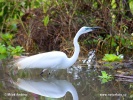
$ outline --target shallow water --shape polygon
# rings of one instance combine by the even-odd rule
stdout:
[[[41,69],[34,69],[22,70],[16,71],[5,64],[4,64],[0,66],[0,81],[1,79],[0,86],[0,99],[3,100],[73,100],[73,96],[77,99],[78,97],[79,99],[80,100],[128,100],[133,100],[133,96],[132,98],[133,92],[132,83],[115,81],[115,80],[107,82],[109,83],[102,84],[98,77],[98,75],[102,75],[100,71],[96,69],[88,69],[87,66],[80,64],[76,64],[71,67],[68,69],[64,70],[60,70],[49,75],[47,70],[43,75],[43,77],[40,76]],[[106,71],[110,74],[113,74],[110,69]],[[67,93],[68,89],[73,93],[73,95],[69,92],[68,91]],[[56,96],[56,99],[52,99],[53,97],[55,98]]]

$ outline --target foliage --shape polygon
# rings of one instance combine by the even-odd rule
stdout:
[[[14,47],[13,45],[12,47],[12,44],[13,34],[7,33],[3,34],[1,33],[0,47],[0,59],[5,59],[9,57],[11,57],[15,55],[22,55],[20,54],[24,51],[23,47],[19,46]]]
[[[133,91],[132,91],[130,93],[130,98],[133,98]],[[131,91],[133,87],[133,86],[132,82],[129,87],[130,90],[131,88]]]
[[[15,46],[13,43],[14,35],[17,31],[17,25],[20,17],[23,13],[21,9],[21,11],[19,11],[20,9],[20,5],[21,7],[23,2],[13,1],[4,0],[0,2],[0,31],[1,29],[0,36],[0,59],[5,59],[9,57],[12,57],[14,55],[20,55],[24,50],[23,48],[19,46]]]
[[[84,39],[84,44],[87,45],[92,46],[90,45],[97,46],[97,48],[99,48],[98,50],[102,51],[104,53],[113,53],[115,52],[117,47],[119,47],[119,53],[121,53],[125,54],[128,49],[131,53],[131,51],[133,48],[133,39],[132,35],[131,35],[126,34],[122,36],[120,35],[116,35],[112,36],[110,35],[106,35],[106,38],[104,38],[100,36],[99,36],[94,39],[89,39],[92,37],[90,37],[85,40]]]
[[[98,76],[100,79],[102,84],[112,80],[113,79],[112,75],[109,75],[105,72],[107,71],[101,71],[102,76]]]
[[[8,46],[7,50],[9,50],[7,51],[11,53],[9,54],[13,56],[16,55],[20,56],[24,50],[23,47],[19,46],[14,47],[10,46]]]
[[[47,26],[49,22],[49,16],[45,16],[47,17],[44,17],[43,23],[44,21],[44,26]]]
[[[0,43],[0,59],[7,59],[5,58],[10,57],[16,55],[20,56],[24,50],[22,47],[18,46],[14,47],[10,46],[6,47],[5,45]]]
[[[0,59],[5,59],[7,56],[7,50],[5,46],[6,45],[4,45],[0,43]]]
[[[13,37],[13,35],[9,33],[3,34],[1,32],[1,38],[2,40],[0,42],[4,44],[11,45],[11,41]]]
[[[132,0],[129,0],[129,2],[124,2],[121,0],[119,2],[116,0],[112,0],[109,2],[108,2],[104,0],[100,3],[97,0],[92,2],[94,3],[92,4],[97,4],[94,2],[97,2],[98,7],[96,10],[91,6],[91,8],[95,11],[92,13],[101,12],[101,15],[96,14],[96,17],[94,13],[95,19],[90,22],[93,23],[97,22],[100,26],[102,24],[105,29],[102,34],[102,30],[100,30],[101,34],[97,36],[97,33],[96,35],[92,35],[92,37],[87,38],[84,42],[87,48],[90,47],[96,47],[99,53],[105,54],[106,53],[114,53],[117,46],[118,47],[119,45],[119,52],[123,54],[128,54],[130,52],[131,54],[133,47],[133,40],[131,36],[132,29],[133,25],[129,23],[133,23],[132,18],[133,15],[131,15],[131,8],[130,6],[130,11],[128,8],[129,4],[131,6],[131,4]],[[102,16],[103,19],[99,18],[97,18],[97,16],[101,17]],[[106,15],[107,13],[107,17]],[[93,40],[92,38],[93,36]]]
[[[92,48],[96,48],[98,53],[104,54],[107,53],[107,54],[114,53],[116,48],[119,46],[119,52],[122,54],[127,54],[132,52],[133,48],[133,37],[131,37],[133,22],[132,18],[133,18],[133,0],[109,0],[111,1],[103,0],[102,1],[96,0],[40,0],[17,0],[19,1],[13,0],[0,0],[0,26],[1,34],[5,35],[3,38],[1,43],[6,45],[15,45],[17,44],[23,46],[26,51],[37,51],[34,49],[47,51],[54,50],[60,50],[68,52],[67,50],[72,50],[69,41],[71,41],[78,29],[82,26],[98,26],[103,27],[104,30],[96,31],[101,34],[94,34],[86,37],[86,41],[82,36],[81,41],[85,40],[82,45],[86,46],[82,48],[82,52],[85,52]],[[18,43],[12,43],[13,37],[14,36],[17,42]],[[67,46],[70,48],[65,49]],[[13,34],[11,37],[9,35]]]
[[[115,61],[119,61],[123,60],[123,55],[118,55],[118,56],[114,54],[105,54],[105,55],[102,60],[111,62]]]
[[[131,83],[129,87],[131,90],[133,87],[133,83]]]
[[[131,13],[133,14],[133,0],[129,0],[129,5]]]

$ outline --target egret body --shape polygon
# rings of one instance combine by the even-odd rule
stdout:
[[[65,69],[71,66],[75,63],[78,58],[80,50],[80,47],[78,43],[78,39],[80,35],[87,33],[99,28],[100,27],[89,27],[83,26],[85,27],[80,28],[80,30],[79,30],[74,38],[73,42],[74,46],[74,55],[73,53],[72,57],[68,58],[66,54],[64,52],[58,51],[54,51],[50,52],[42,53],[35,55],[24,58],[16,62],[15,65],[17,65],[18,69],[33,68],[42,68],[44,69],[41,74],[46,70],[49,69],[54,70],[61,69]]]

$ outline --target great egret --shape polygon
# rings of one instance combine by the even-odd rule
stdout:
[[[73,100],[78,100],[78,95],[76,90],[72,84],[66,80],[60,80],[52,79],[38,80],[40,81],[34,80],[22,79],[18,78],[17,82],[14,82],[15,86],[16,84],[18,88],[23,90],[37,94],[42,96],[54,98],[60,98],[64,96],[65,96],[66,93],[69,92],[72,94]]]
[[[55,51],[43,53],[38,54],[24,58],[16,62],[15,65],[19,68],[17,69],[33,68],[43,68],[43,70],[40,75],[42,75],[45,70],[49,69],[54,70],[61,69],[65,69],[71,66],[75,63],[78,58],[79,53],[80,51],[80,47],[78,43],[78,39],[80,35],[90,32],[96,29],[101,28],[99,27],[89,27],[83,26],[85,27],[80,28],[80,30],[79,30],[74,38],[73,42],[74,46],[74,53],[72,57],[70,58],[68,58],[66,54],[63,52],[59,51]]]

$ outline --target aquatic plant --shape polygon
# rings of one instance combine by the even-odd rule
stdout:
[[[111,74],[110,76],[107,72],[106,74],[106,71],[101,71],[101,73],[102,75],[97,77],[101,78],[100,79],[102,84],[112,80],[113,78]]]

